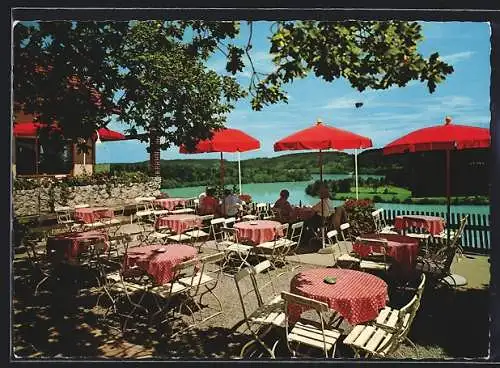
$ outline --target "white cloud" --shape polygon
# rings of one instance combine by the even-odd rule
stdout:
[[[443,60],[448,63],[457,63],[464,60],[468,59],[473,55],[476,53],[473,51],[463,51],[465,52],[460,52],[447,55],[439,57]]]

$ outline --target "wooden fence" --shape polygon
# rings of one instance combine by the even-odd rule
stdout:
[[[482,214],[472,214],[451,212],[451,217],[449,226],[453,230],[459,229],[458,228],[461,218],[466,215],[470,215],[469,216],[462,238],[462,245],[465,249],[470,250],[477,251],[482,253],[487,252],[491,249],[490,236],[490,215]],[[438,216],[446,219],[446,213],[444,212],[421,211],[398,209],[399,210],[389,209],[384,209],[383,213],[387,224],[394,225],[394,218],[399,215],[415,215]],[[268,204],[269,209],[273,204]]]

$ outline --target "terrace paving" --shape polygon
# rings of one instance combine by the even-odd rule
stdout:
[[[216,291],[224,306],[224,313],[185,333],[171,339],[169,331],[157,325],[149,326],[147,318],[135,317],[129,330],[122,335],[113,328],[118,326],[118,321],[111,319],[106,323],[100,322],[104,309],[96,306],[96,286],[91,277],[79,285],[72,284],[70,275],[61,282],[48,282],[42,287],[38,296],[33,295],[34,286],[26,256],[20,251],[14,258],[14,279],[12,325],[12,340],[15,358],[28,359],[58,359],[67,358],[90,359],[169,359],[176,358],[219,359],[238,358],[241,347],[249,340],[249,335],[240,329],[232,328],[243,318],[233,278],[227,276],[223,277]],[[488,356],[488,301],[489,267],[488,256],[467,255],[453,263],[452,270],[468,279],[468,284],[453,292],[425,290],[422,304],[410,332],[410,337],[417,346],[419,359],[480,358]],[[327,254],[306,253],[300,255],[301,267],[278,277],[278,271],[271,271],[277,283],[277,290],[289,290],[290,280],[299,270],[332,265],[332,256]],[[390,296],[390,305],[397,307],[406,303],[410,296],[393,291]],[[343,358],[352,358],[352,352],[340,343],[335,356]],[[398,349],[403,358],[416,358],[413,349],[405,345]],[[277,351],[279,359],[290,357],[285,344],[279,344]],[[140,228],[137,224],[122,225],[122,231],[129,233],[139,232]],[[204,252],[209,253],[214,251],[214,243],[207,243]]]

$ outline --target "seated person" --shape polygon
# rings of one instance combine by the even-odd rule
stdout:
[[[311,230],[316,231],[321,227],[323,220],[328,224],[328,219],[335,211],[334,207],[330,200],[329,201],[330,195],[328,188],[324,184],[320,189],[319,193],[320,195],[320,201],[311,207],[316,211],[314,216],[305,221],[306,226],[310,228]]]
[[[240,211],[243,207],[243,203],[241,199],[237,196],[229,189],[224,189],[224,196],[222,200],[222,205],[223,215],[227,217],[233,217],[237,216]]]
[[[206,195],[204,196],[200,199],[199,208],[199,213],[200,215],[217,214],[219,210],[219,201],[215,196],[215,190],[212,188],[207,188],[206,191]]]
[[[288,201],[289,195],[289,191],[285,189],[283,189],[280,193],[280,198],[277,200],[272,208],[277,210],[279,211],[280,219],[281,222],[288,222],[294,217],[293,214],[294,210],[290,203]]]

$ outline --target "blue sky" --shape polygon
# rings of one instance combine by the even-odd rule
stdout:
[[[426,57],[437,51],[442,59],[453,65],[455,71],[430,94],[425,83],[414,82],[405,87],[379,91],[369,90],[359,93],[343,79],[330,83],[311,75],[304,79],[295,81],[285,86],[290,102],[264,107],[260,112],[252,111],[249,98],[237,102],[235,109],[228,115],[227,126],[240,129],[260,140],[261,150],[243,153],[240,158],[267,157],[291,153],[273,151],[273,143],[286,136],[311,125],[319,118],[325,123],[372,138],[374,148],[380,148],[391,141],[418,128],[442,123],[447,115],[452,117],[454,122],[489,128],[490,122],[489,100],[490,76],[490,28],[488,23],[458,22],[422,22],[424,39],[419,46],[419,52]],[[150,159],[145,144],[135,141],[109,142],[98,144],[96,162],[136,162]],[[268,72],[274,68],[269,53],[270,22],[254,22],[252,55],[257,71]],[[161,152],[161,159],[218,158],[220,154],[181,155],[176,146]],[[213,55],[207,66],[219,72],[224,72],[225,62],[222,55]],[[243,86],[248,86],[250,73],[246,70],[237,78]],[[128,126],[113,121],[108,127],[122,132]],[[248,36],[246,24],[242,22],[241,43],[245,42]],[[225,154],[225,158],[232,160],[237,159],[236,154]],[[360,108],[355,108],[354,103],[359,101],[365,104]]]

